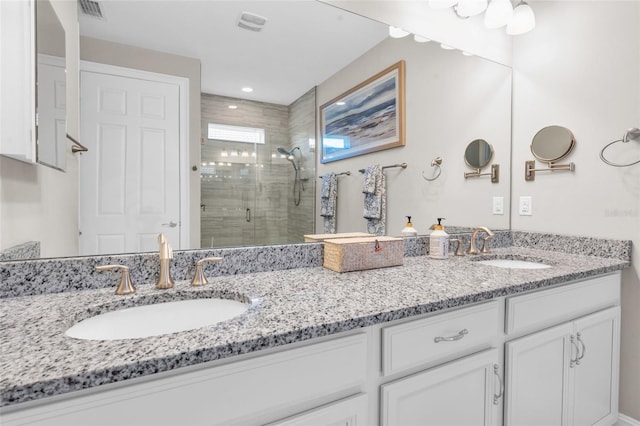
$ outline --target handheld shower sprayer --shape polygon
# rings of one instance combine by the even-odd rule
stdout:
[[[301,158],[302,154],[300,147],[296,146],[289,150],[288,150],[283,147],[277,147],[277,150],[279,153],[287,156],[287,160],[291,162],[295,172],[294,183],[293,188],[294,202],[297,207],[300,203],[301,197],[301,191],[304,191],[304,188],[300,174],[300,167],[299,169],[300,160],[295,157],[294,152],[298,150]]]

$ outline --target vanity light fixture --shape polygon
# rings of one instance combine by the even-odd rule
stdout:
[[[532,30],[535,28],[535,16],[532,9],[525,1],[521,0],[514,9],[512,18],[508,24],[507,23],[506,33],[510,35],[518,35],[523,34]]]
[[[508,24],[511,20],[513,16],[513,7],[510,0],[491,0],[491,1],[484,15],[484,23],[487,28],[494,29],[502,27]]]
[[[393,38],[402,38],[410,34],[410,33],[400,28],[392,26],[389,26],[389,36]]]
[[[454,10],[459,17],[465,18],[477,15],[483,12],[487,9],[488,4],[487,0],[460,0],[456,6],[454,6]]]

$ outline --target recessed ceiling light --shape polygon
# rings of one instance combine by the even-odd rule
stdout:
[[[239,108],[235,105],[228,105],[228,108],[231,109],[236,109]]]
[[[253,92],[253,88],[249,87],[243,87],[242,90],[243,92],[248,93]]]

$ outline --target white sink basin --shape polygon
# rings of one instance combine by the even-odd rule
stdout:
[[[489,260],[485,260],[477,261],[477,263],[485,265],[493,266],[502,268],[521,269],[542,269],[549,268],[552,266],[541,263],[529,261],[520,260],[512,259],[491,259]]]
[[[67,330],[65,334],[74,338],[90,340],[111,340],[141,338],[166,334],[195,329],[227,320],[242,314],[249,308],[250,304],[232,300],[213,298],[176,301],[133,307],[105,313],[92,317],[79,322]]]

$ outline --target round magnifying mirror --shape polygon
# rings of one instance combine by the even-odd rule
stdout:
[[[542,162],[552,163],[559,160],[569,154],[575,145],[575,137],[569,129],[561,126],[553,125],[544,128],[537,132],[533,139],[530,148],[535,157]]]
[[[469,143],[465,151],[464,157],[466,164],[475,169],[482,169],[490,163],[494,152],[492,146],[486,141],[482,139],[476,139]]]

